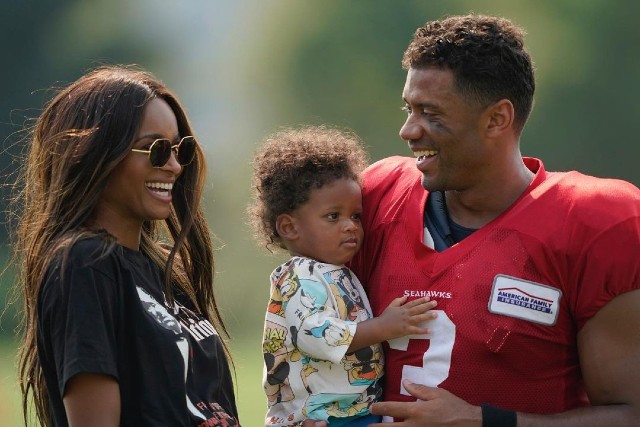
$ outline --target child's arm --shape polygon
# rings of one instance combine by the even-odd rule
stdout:
[[[356,332],[348,348],[347,352],[352,352],[371,345],[402,336],[411,335],[426,334],[431,331],[427,328],[421,327],[418,325],[428,320],[433,319],[438,315],[430,310],[437,306],[437,302],[426,297],[407,302],[407,296],[394,299],[379,317],[371,319],[358,323]]]

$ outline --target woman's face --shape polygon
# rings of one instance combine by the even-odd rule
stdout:
[[[106,187],[94,212],[93,221],[94,226],[105,229],[113,235],[123,244],[132,239],[138,239],[143,221],[166,219],[171,213],[172,188],[182,169],[173,152],[167,164],[159,168],[152,167],[147,153],[130,152],[111,173]],[[147,150],[156,139],[165,138],[176,142],[180,139],[176,117],[167,103],[163,99],[155,98],[148,103],[143,112],[141,125],[134,139],[133,148]]]

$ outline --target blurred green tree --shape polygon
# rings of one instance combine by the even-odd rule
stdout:
[[[93,2],[90,6],[78,0],[61,0],[54,2],[23,1],[8,0],[0,2],[0,50],[3,56],[3,65],[0,69],[0,129],[0,197],[3,202],[0,211],[0,262],[8,258],[9,233],[15,225],[15,218],[8,217],[9,200],[16,189],[13,184],[27,146],[24,141],[28,136],[28,129],[51,94],[50,88],[72,81],[89,68],[102,62],[117,63],[149,63],[159,55],[161,47],[155,46],[148,40],[130,38],[131,32],[118,27],[124,25],[117,14],[102,13],[106,7],[125,6],[125,2],[118,0],[108,2],[103,0]],[[13,305],[6,308],[1,318],[0,335],[13,333],[16,325],[15,309]],[[0,307],[4,308],[11,285],[12,273],[10,269],[6,274],[0,277]]]
[[[550,169],[577,169],[594,175],[618,177],[640,184],[640,169],[634,164],[640,148],[636,141],[635,119],[639,112],[640,85],[636,82],[640,71],[640,57],[635,53],[640,36],[636,17],[640,15],[640,3],[630,0],[581,2],[577,1],[561,2],[543,1],[532,4],[485,1],[480,12],[477,1],[450,1],[445,5],[434,2],[374,2],[327,2],[320,8],[315,4],[302,3],[282,5],[282,10],[272,12],[279,18],[267,20],[271,24],[262,40],[264,56],[277,58],[280,77],[267,83],[264,79],[272,77],[259,72],[255,76],[278,106],[270,112],[282,116],[281,125],[295,125],[301,123],[329,123],[353,129],[367,141],[374,159],[393,154],[409,154],[396,134],[403,120],[400,97],[405,75],[400,66],[401,56],[415,28],[427,21],[448,14],[475,12],[505,16],[524,27],[528,33],[527,42],[537,68],[538,85],[535,108],[522,140],[524,154],[543,157]]]

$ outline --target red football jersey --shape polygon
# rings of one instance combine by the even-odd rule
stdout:
[[[365,241],[362,249],[350,265],[367,290],[374,314],[379,315],[394,298],[406,295],[411,299],[427,295],[438,301],[438,318],[430,322],[431,336],[412,336],[386,343],[385,400],[415,400],[401,390],[401,379],[445,389],[475,405],[485,402],[515,410],[534,413],[553,413],[589,404],[582,380],[576,340],[578,331],[596,312],[615,296],[640,287],[640,190],[625,181],[595,178],[575,172],[557,173],[546,172],[540,160],[526,158],[525,163],[536,175],[526,192],[503,214],[459,243],[440,253],[424,244],[423,217],[427,193],[421,186],[421,176],[412,158],[393,157],[376,163],[365,172],[363,218]]]

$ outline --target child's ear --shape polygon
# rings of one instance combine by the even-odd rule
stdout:
[[[286,214],[280,214],[276,219],[276,230],[281,238],[288,240],[295,240],[298,236],[298,232],[296,228],[295,219],[291,215],[284,213]]]

